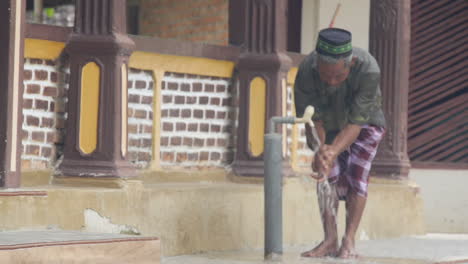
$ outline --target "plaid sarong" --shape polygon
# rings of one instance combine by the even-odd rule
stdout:
[[[349,188],[353,190],[358,194],[367,198],[369,177],[369,172],[371,168],[371,164],[376,154],[378,146],[383,137],[385,130],[384,128],[370,125],[363,125],[358,137],[355,142],[351,144],[349,148],[340,154],[335,162],[328,179],[330,183],[337,183],[337,189],[338,196],[342,201],[346,198]]]

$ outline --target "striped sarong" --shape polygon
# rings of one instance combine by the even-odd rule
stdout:
[[[337,183],[336,188],[340,200],[345,200],[348,192],[350,188],[359,195],[366,197],[368,192],[369,174],[372,162],[376,154],[378,146],[383,137],[385,130],[384,128],[370,125],[363,125],[358,137],[355,142],[351,144],[349,148],[340,154],[335,162],[328,179],[330,183]]]

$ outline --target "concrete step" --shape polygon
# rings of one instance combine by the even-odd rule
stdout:
[[[35,263],[40,264],[45,263],[49,264],[60,263],[97,263],[101,264],[130,263],[144,264],[149,263],[160,263],[160,240],[155,237],[148,237],[102,233],[88,233],[77,231],[46,230],[44,231],[10,231],[0,232],[0,263]]]

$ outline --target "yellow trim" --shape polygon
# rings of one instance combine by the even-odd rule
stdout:
[[[86,154],[92,153],[97,148],[98,127],[99,105],[100,77],[100,67],[94,62],[89,62],[82,68],[81,85],[80,109],[79,146],[82,152]]]
[[[249,149],[250,153],[254,156],[258,156],[262,154],[264,150],[264,137],[265,129],[266,107],[266,83],[264,79],[260,77],[256,77],[250,82],[249,111],[249,116],[248,139]]]
[[[128,75],[127,68],[125,63],[124,62],[121,66],[121,93],[122,91],[121,98],[121,149],[122,157],[125,157],[127,153],[127,134],[128,118],[127,114],[128,104],[127,96],[128,98],[128,91],[127,87],[128,81]]]
[[[218,77],[229,78],[232,76],[233,70],[235,65],[234,62],[202,58],[160,54],[137,51],[131,54],[129,66],[135,68],[139,69],[152,70],[157,69],[166,71],[198,75],[202,75]]]
[[[34,39],[26,38],[25,41],[24,58],[33,58],[42,59],[53,60],[59,57],[65,46],[65,43],[61,42],[52,41],[46,40]]]
[[[288,84],[293,85],[295,81],[296,76],[298,71],[298,68],[296,67],[294,67],[290,69],[287,76],[287,80]]]

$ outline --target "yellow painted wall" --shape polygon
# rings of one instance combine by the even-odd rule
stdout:
[[[249,93],[249,114],[248,135],[248,139],[249,149],[250,153],[254,156],[258,156],[262,154],[264,149],[265,117],[266,119],[266,83],[264,79],[260,77],[256,77],[250,82]]]
[[[100,79],[100,68],[95,62],[89,62],[82,68],[81,85],[80,108],[79,146],[79,148],[83,153],[88,154],[92,153],[97,147],[98,135],[98,127],[99,105]]]

